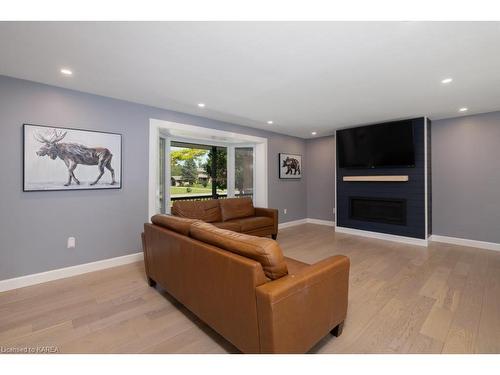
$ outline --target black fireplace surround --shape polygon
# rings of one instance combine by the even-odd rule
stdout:
[[[353,220],[357,220],[400,225],[406,225],[406,199],[371,198],[369,197],[349,197],[349,218]]]
[[[427,231],[430,227],[430,220],[426,222],[426,216],[430,218],[430,206],[432,208],[430,182],[431,177],[430,164],[431,156],[430,121],[423,118],[412,119],[414,130],[415,167],[373,168],[340,168],[337,157],[336,174],[336,223],[338,227],[422,239],[426,239]],[[363,176],[392,176],[390,175],[408,176],[408,180],[403,182],[385,181],[354,181],[344,180],[344,177]],[[425,129],[427,122],[429,128],[426,133]],[[426,190],[426,180],[429,182]]]

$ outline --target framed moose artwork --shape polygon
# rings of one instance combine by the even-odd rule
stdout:
[[[122,138],[120,134],[69,128],[53,127],[40,125],[24,124],[23,129],[24,160],[23,167],[23,191],[79,190],[100,189],[120,189],[122,185]]]
[[[300,179],[302,176],[302,156],[294,154],[280,153],[279,156],[279,179]]]

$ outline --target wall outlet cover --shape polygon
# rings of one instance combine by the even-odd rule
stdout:
[[[76,241],[75,237],[68,237],[67,243],[67,247],[68,249],[72,248],[75,248],[76,246]]]

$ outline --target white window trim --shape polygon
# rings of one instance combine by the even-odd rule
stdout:
[[[254,147],[254,205],[261,207],[268,207],[268,168],[267,151],[268,149],[267,138],[257,137],[244,134],[179,123],[155,119],[150,119],[149,138],[149,173],[148,196],[148,210],[149,218],[160,211],[159,202],[159,170],[158,166],[159,152],[159,142],[160,132],[166,139],[168,149],[172,140],[179,141],[187,141],[227,147],[233,147],[233,152],[235,147]],[[228,195],[230,185],[234,193],[234,151],[231,158],[228,157]],[[170,168],[166,165],[166,183],[170,181]]]
[[[255,144],[239,144],[235,146],[234,145],[234,149],[239,148],[252,148],[253,150],[252,154],[253,156],[253,167],[254,165],[253,172],[253,180],[254,184],[253,188],[255,192],[256,188],[256,167],[255,169],[256,163],[256,148]],[[235,194],[236,190],[235,182],[234,180],[232,186]],[[233,169],[233,179],[235,179],[235,172]],[[235,168],[235,159],[233,167]],[[234,153],[234,160],[235,158],[235,151]],[[266,166],[267,164],[267,159],[266,161]],[[267,207],[267,203],[266,206],[264,207]]]

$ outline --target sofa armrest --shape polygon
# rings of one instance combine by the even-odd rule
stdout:
[[[289,275],[257,287],[256,292],[261,352],[266,353],[305,353],[334,328],[344,321],[347,312],[349,271],[350,263],[347,257],[339,255],[333,256],[302,269],[294,275]]]
[[[274,228],[273,233],[276,234],[278,233],[278,211],[277,209],[265,208],[255,207],[255,216],[266,217],[273,219]]]

